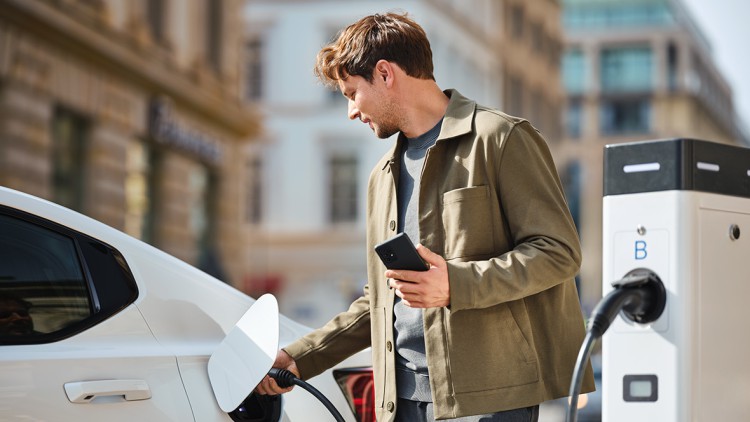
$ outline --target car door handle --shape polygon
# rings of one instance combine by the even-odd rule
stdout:
[[[124,400],[128,401],[149,399],[152,396],[151,391],[146,381],[142,380],[131,380],[112,379],[108,380],[82,381],[65,383],[64,388],[70,402],[75,403],[89,403],[98,397],[113,396],[124,396]]]

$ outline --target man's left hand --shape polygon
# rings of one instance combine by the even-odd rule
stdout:
[[[425,271],[393,270],[387,270],[385,274],[390,287],[395,289],[395,294],[408,306],[414,308],[422,308],[441,307],[450,305],[450,288],[446,261],[439,255],[431,251],[426,247],[420,244],[415,247],[420,256],[429,264],[430,268]]]

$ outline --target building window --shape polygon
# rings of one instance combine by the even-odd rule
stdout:
[[[198,243],[198,250],[203,249],[211,232],[209,226],[211,221],[209,192],[210,174],[208,169],[202,165],[197,165],[189,171],[188,180],[189,212],[189,227],[191,232]]]
[[[517,39],[522,39],[524,36],[525,16],[523,7],[520,5],[514,5],[511,7],[511,11],[510,15],[511,19],[510,25],[512,38]]]
[[[68,208],[79,211],[83,211],[86,153],[87,148],[88,122],[81,116],[66,110],[58,108],[54,113],[52,121],[52,159],[53,167],[52,171],[53,201]]]
[[[582,171],[580,162],[576,161],[572,161],[566,165],[564,169],[561,173],[561,180],[565,193],[569,209],[573,218],[576,227],[581,228],[581,223],[580,219],[581,215],[581,194],[583,182],[582,181]]]
[[[150,174],[151,169],[150,150],[143,141],[133,141],[127,146],[126,165],[125,194],[126,209],[125,222],[125,232],[130,235],[146,241],[151,237],[148,229],[150,228],[152,188]]]
[[[534,52],[539,53],[543,52],[544,46],[544,40],[545,34],[543,26],[539,23],[530,23],[531,41],[531,46]]]
[[[358,167],[356,157],[349,155],[335,155],[330,158],[329,164],[330,190],[330,222],[337,223],[355,222],[357,219],[357,173]]]
[[[600,59],[602,91],[607,92],[638,92],[647,91],[652,88],[652,53],[650,47],[626,47],[624,48],[614,48],[602,50]]]
[[[530,92],[530,116],[532,124],[536,126],[549,135],[549,132],[546,131],[543,106],[544,102],[541,92],[535,89]]]
[[[520,77],[512,76],[508,80],[509,85],[507,90],[508,94],[508,112],[513,115],[520,116],[524,115],[524,91],[523,82]]]
[[[650,132],[650,110],[651,108],[649,99],[619,99],[617,100],[608,100],[602,101],[600,112],[600,122],[602,135],[610,135],[641,134]]]
[[[566,111],[566,115],[565,119],[567,136],[574,139],[580,138],[581,134],[583,121],[582,104],[581,100],[573,100],[568,103]]]
[[[154,146],[150,143],[134,139],[127,147],[126,160],[125,193],[125,232],[130,235],[153,245],[158,243],[156,227],[159,220],[159,200],[161,196],[159,192],[160,184],[163,180],[162,170],[163,154],[162,150]]]
[[[672,92],[676,91],[678,86],[678,52],[677,48],[675,44],[670,42],[667,48],[667,78],[668,90]]]
[[[228,280],[222,264],[217,246],[216,219],[218,183],[215,174],[206,166],[201,164],[193,167],[189,172],[188,179],[189,213],[189,229],[196,242],[198,253],[197,267],[208,274],[222,281]]]
[[[152,38],[156,43],[161,44],[165,42],[166,35],[165,26],[165,0],[149,0],[147,3],[147,18]]]
[[[578,2],[566,1],[563,10],[562,22],[566,30],[580,29],[637,27],[641,28],[649,26],[662,27],[672,25],[675,21],[670,3],[663,1],[644,1],[632,2],[624,1]]]
[[[264,80],[263,67],[263,40],[259,37],[254,37],[247,42],[246,47],[246,59],[245,98],[250,101],[258,101],[262,99],[263,95],[263,84]]]
[[[143,223],[142,240],[153,245],[157,245],[160,240],[157,236],[160,231],[158,225],[162,219],[161,215],[163,191],[163,187],[165,179],[164,170],[165,153],[163,149],[149,144],[147,156],[148,160],[147,185],[148,187],[148,210],[144,218]]]
[[[258,224],[262,222],[262,212],[263,176],[262,178],[263,168],[261,158],[256,156],[249,159],[246,165],[247,184],[246,197],[246,222],[253,224]]]
[[[206,15],[206,55],[208,64],[216,73],[220,73],[222,69],[222,58],[223,54],[222,47],[222,34],[224,25],[223,18],[223,0],[207,0],[206,4],[208,9]]]
[[[587,78],[586,74],[585,57],[582,51],[578,49],[574,50],[566,51],[562,59],[562,70],[563,84],[566,91],[570,94],[579,94],[584,92],[585,88],[585,82]]]

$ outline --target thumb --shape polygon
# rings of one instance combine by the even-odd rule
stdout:
[[[420,256],[429,264],[433,266],[437,266],[438,267],[442,265],[445,261],[441,256],[433,252],[428,248],[421,244],[417,244],[416,249]]]

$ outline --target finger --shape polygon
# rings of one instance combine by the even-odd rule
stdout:
[[[283,388],[279,387],[275,380],[269,376],[265,376],[261,383],[257,386],[255,391],[259,394],[264,395],[277,395],[285,393],[291,391],[292,387],[287,388]]]
[[[403,294],[411,294],[418,293],[419,289],[419,284],[413,282],[405,281],[400,281],[395,279],[391,279],[391,286],[399,292]]]
[[[416,249],[420,256],[429,264],[433,266],[439,266],[445,260],[441,256],[433,252],[425,246],[421,244],[417,244]]]
[[[271,377],[265,376],[257,386],[256,385],[255,392],[258,394],[262,395],[266,395],[270,394],[271,391],[269,385],[269,378]]]
[[[417,309],[420,308],[426,308],[422,302],[414,301],[404,301],[405,304],[411,308]]]
[[[418,297],[411,295],[412,296],[407,296],[407,299],[402,299],[402,302],[407,306],[411,308],[427,308],[426,303],[419,299]]]
[[[384,277],[402,281],[413,282],[417,281],[418,272],[406,270],[387,270]]]
[[[403,300],[404,298],[404,294],[400,289],[396,288],[395,291],[395,295]]]

